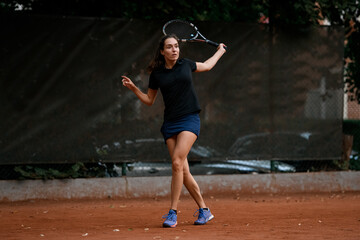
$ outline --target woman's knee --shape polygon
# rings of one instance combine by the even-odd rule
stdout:
[[[173,158],[172,161],[172,170],[178,172],[183,172],[184,168],[184,159],[178,158]]]

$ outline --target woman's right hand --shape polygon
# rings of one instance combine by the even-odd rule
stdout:
[[[227,50],[227,46],[223,43],[220,43],[217,49],[218,50],[222,50],[224,52],[228,51]]]
[[[125,76],[122,76],[122,80],[123,86],[127,87],[128,89],[133,90],[135,87],[134,83],[131,81],[131,79]]]

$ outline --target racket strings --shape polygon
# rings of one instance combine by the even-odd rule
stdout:
[[[175,21],[168,24],[164,27],[164,33],[167,35],[171,34],[175,34],[179,39],[192,39],[196,38],[198,33],[197,33],[196,29],[188,23],[180,22]]]

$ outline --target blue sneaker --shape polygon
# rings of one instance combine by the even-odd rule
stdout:
[[[202,208],[201,208],[194,213],[194,217],[198,217],[198,219],[193,223],[196,225],[202,225],[206,224],[206,223],[214,218],[214,217],[211,213],[210,208],[209,210],[205,210]]]
[[[171,209],[168,214],[163,216],[162,218],[166,219],[163,224],[163,227],[169,227],[173,228],[176,227],[177,223],[177,215],[175,211]]]

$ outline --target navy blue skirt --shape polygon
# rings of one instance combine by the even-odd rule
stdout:
[[[196,114],[192,114],[186,115],[176,120],[170,121],[164,121],[164,122],[161,128],[161,132],[164,138],[165,144],[167,139],[173,136],[178,134],[183,131],[188,131],[192,132],[198,137],[200,133],[200,118],[198,113],[194,113]]]

